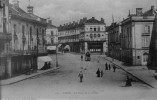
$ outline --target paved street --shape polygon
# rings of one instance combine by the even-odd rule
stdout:
[[[62,100],[113,100],[155,100],[157,97],[156,95],[157,91],[156,89],[151,89],[146,86],[146,85],[136,82],[134,82],[132,87],[124,87],[125,83],[126,76],[124,72],[123,71],[119,69],[114,74],[113,70],[107,71],[105,69],[105,63],[107,62],[97,56],[99,55],[92,55],[92,61],[88,62],[82,61],[80,59],[80,55],[76,54],[70,54],[69,53],[62,55],[58,55],[59,63],[61,67],[61,69],[57,70],[45,75],[41,75],[21,82],[10,85],[2,86],[2,98],[5,99],[17,99],[32,100],[41,99]],[[78,73],[81,69],[82,66],[85,70],[83,72],[84,74],[83,83],[79,83]],[[99,68],[104,71],[104,76],[101,78],[96,77],[96,72],[98,68]],[[50,56],[54,59],[56,59],[54,55]],[[98,64],[98,58],[100,61]]]

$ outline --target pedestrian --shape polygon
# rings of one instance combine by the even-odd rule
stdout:
[[[110,63],[108,66],[109,71],[111,68]]]
[[[83,82],[83,73],[84,72],[80,71],[78,77],[80,78],[80,82]]]
[[[98,67],[97,73],[96,71],[97,77],[100,77],[100,71]]]
[[[115,73],[116,69],[116,66],[114,64],[113,66],[113,70]]]
[[[81,53],[81,61],[83,61],[83,55]]]
[[[106,62],[105,66],[106,66],[105,70],[108,70],[108,64]]]
[[[127,76],[127,78],[125,86],[127,87],[128,86],[132,86],[132,82],[131,84],[132,80],[132,79]]]
[[[100,73],[101,77],[103,77],[103,73],[104,75],[103,71],[102,69]]]

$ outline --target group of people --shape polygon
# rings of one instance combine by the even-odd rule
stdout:
[[[105,70],[111,70],[111,65],[106,63],[105,66]],[[114,72],[116,72],[116,65],[115,67],[114,63],[112,67]]]
[[[46,61],[44,65],[41,69],[42,70],[50,69],[51,67],[51,63],[49,62],[47,63]]]
[[[102,69],[101,72],[99,68],[98,67],[97,73],[96,71],[97,77],[103,77],[103,73],[104,74]]]

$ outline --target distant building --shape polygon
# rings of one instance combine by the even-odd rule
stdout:
[[[108,28],[107,26],[106,31],[108,34],[108,50],[107,55],[111,57],[116,59],[121,60],[121,22],[117,23],[119,22],[114,22],[116,23],[112,23]]]
[[[142,8],[136,8],[136,14],[130,14],[129,12],[128,18],[124,19],[119,26],[119,29],[117,30],[121,30],[120,41],[120,47],[118,47],[116,42],[115,42],[117,38],[116,39],[116,34],[117,32],[113,30],[116,30],[117,25],[114,25],[114,24],[110,26],[109,35],[109,48],[110,56],[117,59],[117,57],[120,61],[120,57],[121,58],[123,62],[129,65],[147,65],[149,49],[150,40],[153,24],[155,16],[156,10],[153,5],[151,8],[151,9],[143,13]],[[119,58],[119,54],[116,52],[120,52],[120,56]]]
[[[46,24],[46,19],[41,18],[33,14],[33,10],[31,5],[31,7],[28,7],[29,11],[28,13],[23,10],[19,7],[19,5],[18,1],[15,0],[13,4],[8,4],[9,8],[7,12],[6,12],[8,16],[9,14],[8,28],[7,28],[11,34],[11,38],[10,51],[12,52],[7,53],[10,57],[9,61],[6,64],[8,65],[6,70],[7,72],[6,78],[14,77],[15,76],[20,75],[26,72],[27,70],[32,69],[36,70],[37,68],[37,57],[41,55],[45,55],[46,53],[46,46],[45,42],[46,32],[47,22]],[[6,41],[5,43],[7,43]]]
[[[60,26],[58,29],[59,33],[59,38],[58,36],[59,42],[59,43],[63,45],[61,47],[62,49],[62,50],[66,48],[64,47],[68,47],[68,50],[70,47],[70,50],[68,51],[75,52],[85,52],[90,51],[92,53],[102,53],[107,51],[107,46],[106,42],[107,38],[105,30],[106,29],[106,25],[103,18],[102,17],[100,21],[93,17],[90,19],[84,18],[77,22],[68,23]],[[68,45],[70,46],[67,46]]]
[[[52,20],[48,19],[47,18],[47,23],[48,23],[46,31],[46,45],[49,46],[50,46],[58,44],[58,28],[56,26],[52,25]]]
[[[11,50],[10,45],[12,37],[11,36],[11,32],[9,30],[10,26],[9,28],[9,20],[10,22],[9,15],[9,0],[0,0],[1,1],[0,6],[0,79],[6,78],[8,75],[8,71],[6,70],[9,70],[10,62],[9,64],[10,59],[11,59],[9,54]]]

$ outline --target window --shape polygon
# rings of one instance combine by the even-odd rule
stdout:
[[[98,37],[100,37],[100,34],[98,34]]]
[[[90,31],[93,31],[92,25],[90,28]]]
[[[100,26],[98,26],[98,31],[100,31]]]
[[[90,38],[93,39],[93,34],[90,34]]]
[[[150,26],[146,25],[145,28],[145,33],[150,33]]]
[[[142,47],[149,47],[150,41],[150,37],[148,36],[142,36]]]
[[[54,34],[52,30],[51,32],[51,36],[55,35]]]
[[[24,36],[25,32],[25,27],[26,26],[22,25],[22,33]]]
[[[137,59],[140,59],[140,56],[137,56]]]
[[[94,38],[96,38],[96,34],[94,34]]]
[[[94,28],[94,31],[96,31],[96,28]]]
[[[14,34],[16,34],[16,24],[14,24]]]

